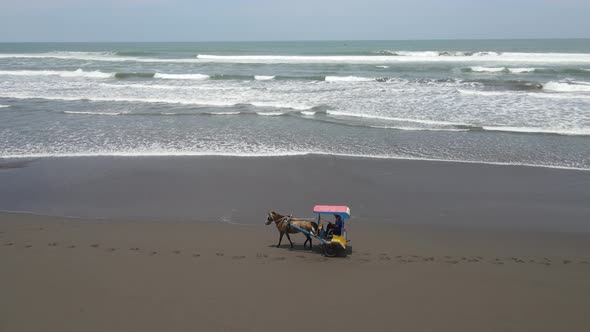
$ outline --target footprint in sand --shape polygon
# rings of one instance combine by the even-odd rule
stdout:
[[[33,246],[29,244],[30,245],[25,245],[25,248],[30,248]]]
[[[381,256],[380,255],[379,260],[384,261],[388,261],[392,259],[388,256]]]
[[[233,256],[232,259],[237,260],[245,259],[247,257],[245,256]]]
[[[175,254],[179,254],[182,252],[179,250],[174,250],[173,253]]]
[[[447,264],[454,264],[452,265],[457,264],[460,262],[457,260],[448,260],[444,262]]]
[[[56,242],[55,242],[48,243],[48,246],[54,246],[54,247],[58,245],[58,243]]]
[[[150,254],[150,256],[153,256],[157,254],[159,252],[155,251],[152,251]]]
[[[200,257],[200,254],[195,254],[197,253],[193,254],[192,253],[192,257],[196,257],[194,258]]]
[[[12,242],[7,242],[9,243],[5,243],[5,246],[12,246],[15,244]]]
[[[563,264],[567,265],[568,264],[572,263],[572,261],[570,260],[563,260]]]
[[[259,253],[257,253],[256,256],[258,258],[267,258],[268,256],[267,254]]]
[[[99,246],[99,244],[91,244],[93,245],[89,245],[94,248],[98,248]]]
[[[471,258],[466,261],[468,262],[473,262],[471,263],[480,262],[480,260],[476,258]]]
[[[132,247],[127,250],[133,251],[137,251],[141,250],[137,247]]]
[[[116,251],[116,248],[108,248],[107,251],[111,252]]]
[[[216,253],[216,256],[223,257],[224,255],[224,253]]]
[[[71,249],[76,247],[76,245],[71,245],[67,247]]]

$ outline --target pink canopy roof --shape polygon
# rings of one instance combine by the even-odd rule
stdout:
[[[336,214],[341,215],[344,219],[350,218],[350,208],[346,206],[339,206],[319,205],[315,205],[313,211],[315,213]]]

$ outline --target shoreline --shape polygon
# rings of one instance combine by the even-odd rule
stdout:
[[[270,158],[248,158],[212,156],[127,158],[121,157],[45,158],[30,161],[19,168],[0,169],[0,210],[28,212],[45,215],[114,219],[218,221],[251,224],[261,219],[268,209],[307,218],[314,204],[343,204],[351,206],[353,218],[362,221],[375,221],[403,224],[427,224],[448,226],[542,230],[566,232],[589,232],[590,200],[590,173],[558,169],[407,160],[371,159],[307,155]]]
[[[66,159],[85,158],[197,158],[201,157],[218,158],[278,158],[301,157],[331,157],[349,159],[382,160],[409,161],[465,164],[484,165],[517,167],[540,168],[586,172],[590,171],[590,168],[522,163],[483,161],[476,161],[445,159],[410,157],[347,154],[315,152],[292,152],[268,154],[260,153],[245,154],[233,153],[211,153],[205,152],[201,153],[197,152],[193,153],[188,152],[168,153],[141,153],[114,152],[112,153],[96,153],[46,154],[12,155],[0,156],[0,164],[4,161],[7,163],[25,159],[24,163],[32,162],[38,160]]]

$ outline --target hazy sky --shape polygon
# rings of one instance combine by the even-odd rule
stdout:
[[[477,38],[590,38],[590,0],[218,0],[214,1],[184,0],[0,0],[0,41],[196,41],[219,40],[312,40],[343,39],[454,39]]]

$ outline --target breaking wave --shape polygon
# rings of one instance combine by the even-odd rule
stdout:
[[[17,76],[57,76],[67,78],[74,77],[97,78],[103,79],[115,77],[115,75],[111,73],[105,73],[98,71],[93,71],[87,72],[80,69],[73,71],[33,71],[29,70],[9,71],[0,71],[0,75]]]
[[[557,92],[590,92],[590,82],[559,82],[554,81],[544,84],[544,90],[552,91]]]
[[[259,75],[255,75],[254,78],[256,80],[271,80],[275,78],[275,76],[269,76]]]
[[[210,78],[210,76],[209,75],[199,74],[171,74],[155,73],[154,78],[166,79],[181,80],[202,80]]]

